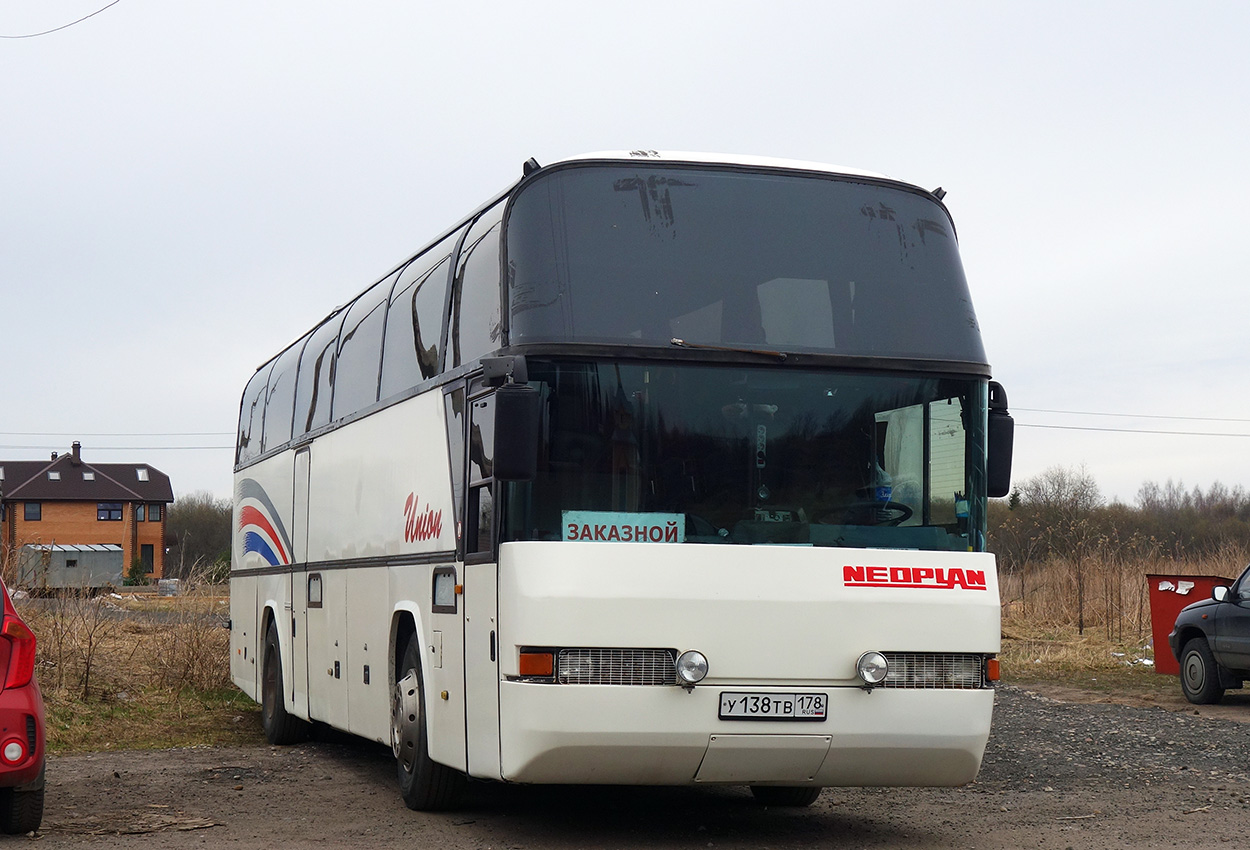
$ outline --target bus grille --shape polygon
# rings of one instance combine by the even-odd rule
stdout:
[[[616,685],[676,685],[676,651],[668,649],[637,649],[578,648],[559,650],[556,681],[563,684]]]
[[[980,689],[986,687],[983,655],[975,654],[909,653],[887,653],[888,672],[886,680],[879,686],[889,688],[951,689]]]

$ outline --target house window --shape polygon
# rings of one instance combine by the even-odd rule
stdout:
[[[154,573],[154,544],[141,544],[140,548],[141,552],[140,557],[146,573]]]
[[[136,513],[135,520],[136,518],[136,522],[145,522],[145,504],[138,504],[135,509]]]
[[[75,559],[66,559],[65,564],[66,569],[72,569],[77,568],[79,562]]]
[[[84,481],[95,481],[95,473],[91,471],[85,471],[81,474]]]
[[[26,502],[24,505],[24,520],[30,522],[41,521],[41,502]]]
[[[49,471],[47,475],[49,481],[59,481],[61,478],[61,473],[58,471]]]
[[[148,520],[151,522],[161,522],[161,505],[148,505]]]
[[[97,521],[121,521],[122,517],[122,503],[114,502],[109,503],[98,503],[97,510]]]
[[[140,467],[136,469],[138,480],[144,482],[149,481],[149,470],[144,467]]]

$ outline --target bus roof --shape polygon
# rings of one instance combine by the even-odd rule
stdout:
[[[676,151],[632,150],[628,151],[604,151],[581,154],[554,161],[546,165],[587,160],[632,161],[646,160],[659,162],[728,165],[734,165],[750,167],[813,171],[850,176],[863,177],[900,182],[880,173],[810,161],[747,155],[700,152]]]

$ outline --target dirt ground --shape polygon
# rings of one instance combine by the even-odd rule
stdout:
[[[51,759],[44,826],[34,837],[10,837],[7,842],[38,841],[43,847],[158,848],[304,846],[486,848],[797,848],[820,847],[939,848],[1217,847],[1243,842],[1250,827],[1250,695],[1231,691],[1224,705],[1196,710],[1181,698],[1153,697],[1126,704],[1074,688],[1019,684],[999,687],[993,732],[979,779],[968,787],[953,789],[828,789],[810,809],[769,809],[757,806],[745,788],[603,788],[472,786],[462,810],[427,815],[407,810],[397,796],[390,750],[348,738],[284,748],[202,748],[64,756]]]

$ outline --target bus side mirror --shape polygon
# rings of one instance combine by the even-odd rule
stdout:
[[[509,383],[500,387],[495,394],[495,439],[493,473],[495,479],[505,481],[531,481],[536,477],[540,418],[540,395],[537,389],[525,384]]]
[[[1004,497],[1009,495],[1011,487],[1011,471],[1014,435],[1014,421],[1008,410],[1007,398],[1003,386],[991,380],[989,387],[987,482],[987,495],[991,497]]]

